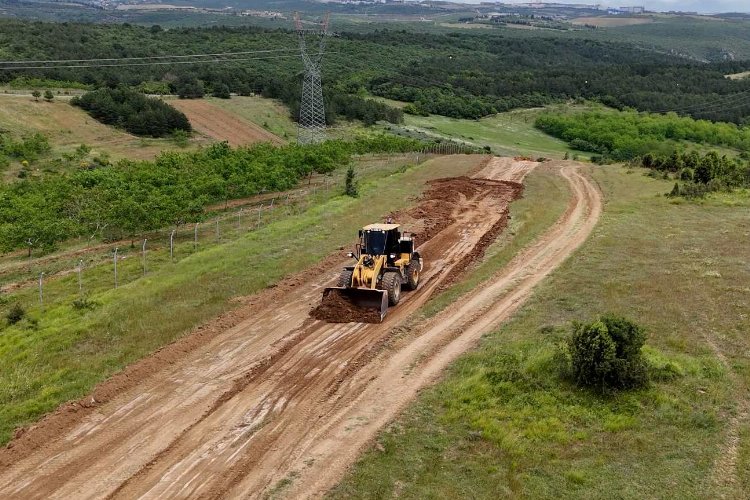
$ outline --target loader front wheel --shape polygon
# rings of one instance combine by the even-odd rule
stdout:
[[[337,286],[343,288],[350,288],[352,285],[352,281],[353,271],[344,269],[339,278]]]
[[[394,306],[398,304],[400,300],[401,286],[401,277],[399,273],[393,272],[389,272],[384,274],[382,279],[383,289],[387,291],[389,305]]]
[[[412,259],[409,264],[406,268],[405,272],[406,276],[406,281],[405,285],[407,290],[416,290],[418,286],[420,278],[420,264],[418,260]]]

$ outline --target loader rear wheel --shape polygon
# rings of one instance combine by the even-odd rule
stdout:
[[[419,283],[420,277],[420,264],[418,260],[412,259],[407,267],[405,271],[406,279],[405,286],[407,290],[413,290],[417,289]]]
[[[388,272],[383,275],[382,281],[383,289],[387,291],[389,305],[394,306],[398,304],[400,300],[401,286],[401,277],[399,273],[393,272]]]
[[[352,281],[353,271],[344,269],[339,278],[337,286],[343,288],[350,288],[352,285]]]

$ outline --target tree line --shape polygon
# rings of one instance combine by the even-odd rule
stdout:
[[[71,104],[87,111],[92,117],[105,124],[117,126],[137,136],[163,137],[171,134],[178,130],[191,132],[192,128],[187,118],[184,114],[160,99],[146,96],[136,91],[125,88],[102,88],[71,99]]]
[[[322,69],[328,120],[353,117],[368,122],[375,120],[399,121],[402,114],[366,97],[370,94],[411,102],[410,112],[473,118],[517,107],[530,107],[575,98],[595,100],[620,109],[630,107],[648,112],[676,109],[696,118],[745,123],[750,115],[750,80],[729,80],[723,76],[730,66],[725,63],[703,64],[622,43],[563,37],[554,33],[520,37],[497,33],[421,33],[403,30],[377,30],[367,33],[343,33],[330,40]],[[297,39],[291,30],[232,27],[153,29],[127,25],[58,24],[8,20],[0,22],[0,48],[20,59],[52,59],[110,57],[138,57],[171,54],[230,52],[278,48],[291,49],[286,57],[216,64],[155,65],[126,68],[60,68],[2,72],[0,79],[7,82],[19,77],[74,82],[95,87],[150,86],[188,97],[206,94],[226,95],[226,90],[240,94],[258,93],[283,100],[297,116],[303,67],[293,51]],[[732,63],[733,72],[750,69],[750,61]],[[716,105],[726,101],[733,105]]]
[[[705,120],[698,120],[669,113],[664,115],[632,111],[593,110],[595,111],[551,112],[540,114],[535,123],[536,127],[548,134],[566,141],[574,149],[596,153],[600,156],[602,161],[627,161],[649,153],[660,155],[668,155],[680,147],[680,141],[687,141],[713,146],[724,146],[750,152],[750,127],[737,125],[730,123],[715,123]]]
[[[326,173],[350,162],[351,155],[375,152],[404,152],[419,149],[424,145],[417,141],[393,136],[379,135],[350,142],[332,141],[310,146],[290,145],[279,147],[263,144],[245,148],[232,149],[225,143],[218,143],[191,153],[165,152],[152,161],[122,160],[114,164],[103,162],[68,173],[52,174],[0,186],[0,250],[8,251],[20,248],[52,248],[58,243],[72,237],[83,236],[113,238],[134,237],[144,232],[168,226],[201,220],[205,205],[227,200],[251,196],[264,191],[278,191],[292,188],[304,177],[313,172]]]

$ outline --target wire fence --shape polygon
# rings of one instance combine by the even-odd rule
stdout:
[[[314,204],[341,194],[344,189],[345,168],[330,175],[320,175],[304,180],[298,188],[284,193],[268,193],[244,200],[229,200],[224,207],[214,207],[213,216],[207,219],[147,233],[138,238],[103,243],[28,260],[19,258],[0,263],[0,275],[5,283],[0,288],[0,312],[4,314],[17,303],[26,310],[44,309],[63,302],[84,308],[89,295],[124,286],[140,279],[147,278],[199,252],[237,240],[268,225],[305,212]],[[359,179],[366,178],[375,171],[397,171],[401,168],[419,163],[437,155],[459,154],[470,152],[456,144],[447,143],[433,145],[420,151],[401,155],[373,154],[357,157]]]

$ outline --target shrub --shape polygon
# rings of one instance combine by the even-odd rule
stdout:
[[[10,325],[14,325],[20,321],[25,317],[26,313],[24,309],[19,303],[15,303],[10,309],[6,315],[6,319]]]
[[[645,341],[645,332],[640,326],[625,318],[608,314],[591,323],[574,323],[572,336],[569,340],[568,347],[570,353],[571,373],[575,383],[581,386],[602,389],[628,389],[645,385],[648,381],[647,365],[640,351]]]
[[[98,304],[97,302],[90,299],[84,296],[76,299],[72,302],[73,308],[77,310],[90,310],[95,308]]]
[[[352,197],[358,197],[358,192],[357,183],[355,177],[355,173],[354,168],[351,164],[348,168],[345,181],[345,195]]]

